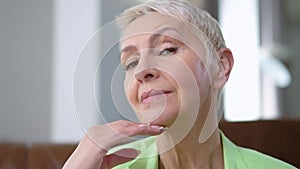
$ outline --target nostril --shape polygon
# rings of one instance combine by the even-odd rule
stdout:
[[[145,69],[141,71],[136,74],[135,73],[135,77],[138,81],[143,82],[148,82],[155,79],[159,77],[159,71],[154,68],[148,68],[146,69]]]
[[[155,76],[153,74],[149,73],[145,75],[144,78],[146,79],[153,78]]]

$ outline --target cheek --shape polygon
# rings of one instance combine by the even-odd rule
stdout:
[[[211,89],[211,78],[208,72],[202,67],[201,69],[197,69],[197,71],[195,75],[196,79],[199,90],[199,94],[202,99],[202,101],[206,100],[206,98],[210,95]]]
[[[190,69],[197,84],[200,98],[201,96],[201,101],[205,100],[209,94],[211,86],[211,79],[210,75],[207,70],[205,66],[199,57],[195,56],[197,55],[190,54],[191,58],[190,56],[189,58],[184,60],[184,61],[188,66]]]
[[[134,105],[136,104],[138,92],[137,89],[138,89],[136,83],[134,83],[134,79],[133,76],[127,75],[126,76],[124,82],[124,88],[127,99],[130,105],[134,108],[135,108]]]

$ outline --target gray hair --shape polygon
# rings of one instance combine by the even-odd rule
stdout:
[[[150,0],[146,2],[135,6],[125,10],[124,12],[120,14],[119,18],[121,18],[119,24],[120,28],[124,31],[131,22],[140,17],[150,12],[156,12],[167,15],[173,16],[181,20],[189,23],[193,25],[200,31],[205,34],[205,35],[212,45],[215,50],[217,50],[226,46],[221,30],[217,21],[206,11],[196,7],[187,1],[185,0]]]

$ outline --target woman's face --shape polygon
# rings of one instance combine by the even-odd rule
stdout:
[[[196,116],[199,110],[199,106],[203,104],[210,94],[210,78],[201,59],[204,57],[205,51],[202,44],[192,31],[189,26],[180,22],[175,18],[157,13],[150,13],[134,20],[127,28],[124,33],[121,43],[121,62],[126,72],[124,84],[126,96],[129,102],[137,114],[141,122],[163,125],[169,127],[175,122],[180,113],[182,118]]]

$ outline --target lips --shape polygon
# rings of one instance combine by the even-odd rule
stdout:
[[[154,100],[158,100],[165,97],[167,94],[171,93],[170,91],[158,90],[152,89],[146,92],[143,92],[142,96],[141,97],[141,101],[144,103],[148,103]]]

